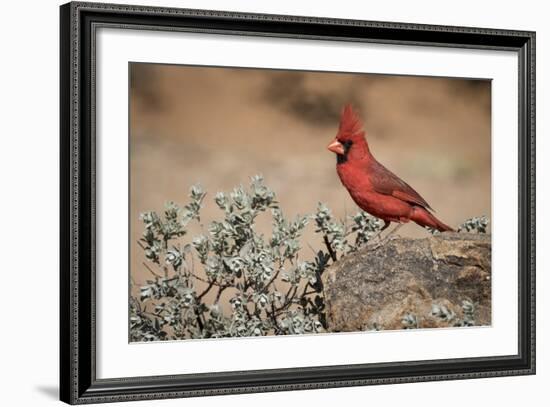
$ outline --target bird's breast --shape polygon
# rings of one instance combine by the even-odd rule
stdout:
[[[372,191],[373,189],[368,172],[361,168],[357,166],[352,165],[349,161],[345,163],[336,165],[338,175],[342,183],[350,193],[364,191]]]

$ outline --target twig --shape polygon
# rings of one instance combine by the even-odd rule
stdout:
[[[158,318],[163,318],[161,314],[159,313],[164,311],[166,310],[162,310],[158,313],[157,313],[146,311],[140,311],[141,314],[144,314],[152,316]]]
[[[304,284],[304,287],[301,297],[304,297],[306,294],[307,289],[309,286],[310,285],[309,282],[306,282],[305,286]]]
[[[201,294],[197,296],[197,299],[200,300],[206,295],[215,284],[215,282],[216,281],[212,280],[207,287]]]
[[[330,256],[334,263],[335,262],[337,261],[337,256],[332,247],[330,243],[326,234],[324,235],[323,236],[324,242],[326,246]]]
[[[276,330],[276,335],[277,333],[278,332],[282,332],[282,330],[278,323],[276,316],[276,314],[275,307],[273,302],[271,302],[271,311],[269,314],[272,320]]]
[[[155,276],[159,278],[163,278],[162,276],[156,273],[144,262],[142,264]]]
[[[285,297],[285,301],[283,305],[275,310],[278,313],[283,310],[288,306],[291,305],[295,297],[298,288],[297,286],[293,287],[291,286]],[[294,290],[290,296],[290,293],[294,287]]]
[[[188,273],[191,275],[196,279],[202,282],[206,283],[210,283],[209,281],[201,277],[200,277],[193,272],[189,270],[188,269]]]
[[[202,321],[201,316],[196,306],[192,308],[194,308],[194,312],[196,316],[197,323],[202,334],[204,329],[204,325]]]
[[[223,285],[225,286],[219,286],[215,301],[213,302],[217,304],[223,291],[227,288],[228,288],[228,285]]]
[[[296,295],[298,288],[297,286],[296,286],[292,294],[290,299],[287,304],[287,306],[292,304],[293,301]]]
[[[268,288],[275,280],[279,274],[281,269],[281,267],[279,267],[274,275],[270,280],[264,287],[260,292],[261,293],[265,292]]]

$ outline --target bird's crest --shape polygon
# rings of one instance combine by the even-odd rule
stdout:
[[[341,114],[338,134],[337,138],[343,140],[348,139],[358,134],[363,133],[363,124],[361,120],[357,114],[353,109],[352,104],[346,104],[343,109]]]

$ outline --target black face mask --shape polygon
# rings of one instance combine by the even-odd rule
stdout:
[[[348,154],[350,149],[352,145],[353,144],[351,140],[348,140],[344,142],[343,141],[342,145],[344,149],[344,154],[337,154],[336,156],[337,160],[337,164],[342,164],[348,161]]]

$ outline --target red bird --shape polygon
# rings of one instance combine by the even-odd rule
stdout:
[[[342,183],[346,188],[357,205],[362,209],[370,214],[383,220],[385,224],[382,230],[386,229],[392,221],[402,224],[412,220],[420,226],[427,227],[441,231],[453,231],[453,229],[440,221],[431,213],[432,209],[426,201],[409,185],[378,162],[370,151],[365,135],[362,122],[349,104],[344,107],[342,112],[338,132],[335,139],[328,145],[328,149],[337,155],[337,172]]]

